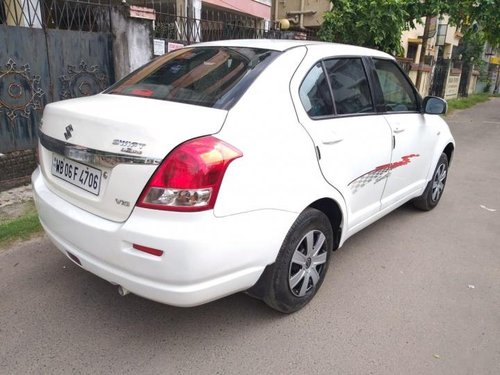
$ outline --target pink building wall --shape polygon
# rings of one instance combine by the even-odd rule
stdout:
[[[213,5],[222,8],[250,15],[256,17],[268,20],[271,18],[271,7],[267,5],[255,1],[249,0],[244,1],[238,0],[203,0],[203,3]]]

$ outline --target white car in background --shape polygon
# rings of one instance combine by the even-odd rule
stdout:
[[[325,278],[330,254],[355,233],[411,199],[419,209],[429,210],[437,205],[442,195],[455,142],[440,114],[446,113],[446,101],[431,96],[422,100],[393,57],[382,52],[353,46],[305,41],[273,40],[233,40],[195,44],[155,59],[99,95],[49,104],[45,109],[39,135],[39,167],[32,176],[36,203],[43,228],[55,245],[77,265],[118,286],[121,294],[131,293],[174,306],[196,306],[243,290],[285,314],[299,310],[312,299]]]

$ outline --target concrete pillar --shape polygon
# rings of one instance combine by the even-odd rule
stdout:
[[[119,80],[134,70],[148,62],[153,58],[153,20],[140,18],[130,17],[130,7],[121,5],[112,7],[111,14],[111,22],[113,38],[113,55],[115,75],[115,80]]]

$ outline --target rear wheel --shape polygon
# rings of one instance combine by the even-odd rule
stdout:
[[[291,313],[297,311],[306,305],[314,296],[320,287],[323,281],[328,268],[329,260],[333,245],[333,232],[328,218],[320,211],[309,207],[300,215],[290,229],[281,248],[276,261],[272,266],[268,267],[257,284],[249,293],[260,298],[267,304],[274,309],[284,313]]]
[[[424,211],[428,211],[436,207],[443,194],[447,178],[448,172],[448,160],[447,155],[443,153],[440,157],[435,170],[432,178],[429,182],[423,194],[419,197],[414,199],[413,202],[414,206]]]

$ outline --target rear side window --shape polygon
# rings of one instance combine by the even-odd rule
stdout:
[[[321,63],[317,63],[308,73],[304,79],[299,90],[299,95],[304,108],[310,117],[314,117],[332,115],[333,113],[333,105],[331,95],[326,76],[322,67]]]
[[[152,98],[218,108],[226,108],[239,99],[263,68],[269,64],[280,52],[250,48],[204,47],[182,49],[166,55],[157,59],[123,79],[106,91],[105,93]]]
[[[385,112],[394,112],[417,111],[418,109],[417,99],[411,85],[397,66],[395,62],[387,60],[374,59],[375,69],[383,95]]]
[[[366,74],[361,58],[341,58],[339,59],[333,59],[325,61],[325,66],[331,85],[337,114],[353,114],[374,112],[374,107]]]

